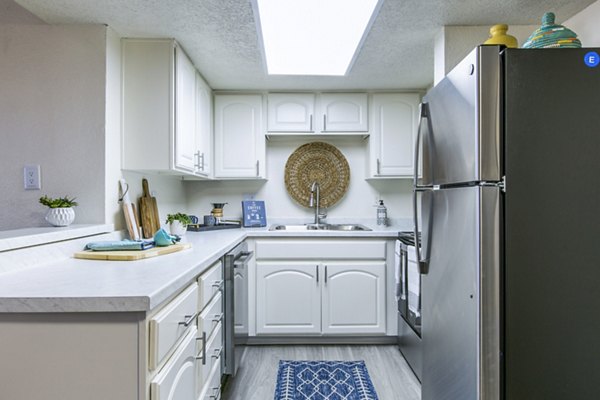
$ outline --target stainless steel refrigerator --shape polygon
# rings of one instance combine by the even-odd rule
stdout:
[[[422,232],[421,268],[422,280],[423,400],[514,400],[591,399],[600,397],[600,68],[598,61],[599,49],[506,49],[496,46],[478,46],[424,97],[416,154],[423,173],[415,182],[415,212],[417,229]]]

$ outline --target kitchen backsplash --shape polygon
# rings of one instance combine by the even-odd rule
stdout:
[[[210,202],[228,202],[224,209],[224,217],[229,218],[241,218],[241,201],[247,197],[265,201],[268,220],[295,217],[302,217],[310,220],[314,214],[314,210],[300,206],[289,196],[285,188],[284,179],[285,165],[289,156],[297,147],[313,140],[280,139],[267,142],[267,181],[192,181],[184,183],[187,200],[188,212],[200,216],[208,214],[212,207]],[[359,138],[336,138],[328,140],[321,140],[335,146],[344,154],[350,166],[350,183],[348,191],[338,204],[327,210],[330,218],[376,218],[375,200],[379,198],[384,199],[390,218],[400,219],[411,217],[411,200],[412,188],[410,180],[365,180],[367,147],[365,141]]]

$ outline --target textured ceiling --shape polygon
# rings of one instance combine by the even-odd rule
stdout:
[[[554,11],[560,23],[595,1],[589,0],[385,0],[349,74],[344,77],[298,77],[266,75],[250,0],[15,0],[21,5],[48,23],[106,23],[124,37],[167,37],[177,39],[212,87],[220,89],[423,89],[433,82],[433,52],[435,35],[444,25],[492,25],[498,23],[507,23],[513,25],[539,25],[543,12]]]

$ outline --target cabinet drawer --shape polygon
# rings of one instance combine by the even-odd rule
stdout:
[[[294,260],[295,259],[326,259],[330,260],[341,259],[363,260],[368,259],[385,259],[386,255],[386,242],[377,240],[373,241],[357,240],[358,241],[346,240],[260,240],[256,242],[256,258],[261,260],[276,259]]]
[[[214,331],[212,335],[205,341],[206,352],[202,351],[202,355],[204,355],[204,360],[199,365],[198,369],[200,374],[199,381],[203,383],[208,382],[211,371],[215,365],[219,365],[219,369],[220,371],[221,358],[223,351],[222,323],[220,323]]]
[[[188,333],[170,360],[154,378],[150,384],[150,400],[179,399],[192,399],[196,398],[196,388],[195,384],[196,368],[197,362],[195,358],[196,350],[196,335],[197,331],[194,326]]]
[[[221,378],[220,367],[217,363],[211,371],[208,380],[205,384],[202,390],[199,400],[219,400],[221,397],[221,389],[220,384]]]
[[[221,293],[217,293],[217,294],[199,315],[198,320],[198,330],[201,332],[206,332],[207,336],[210,336],[219,323],[223,320],[223,316],[222,299],[223,297]]]
[[[222,289],[223,285],[223,276],[222,263],[220,260],[215,263],[205,272],[198,278],[199,294],[199,304],[198,309],[201,310],[208,304],[214,295]]]
[[[186,332],[190,326],[194,326],[198,311],[197,307],[198,285],[193,283],[149,320],[149,369],[153,370],[158,366],[173,347]]]

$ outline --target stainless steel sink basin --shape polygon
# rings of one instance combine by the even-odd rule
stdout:
[[[359,224],[318,224],[320,225],[313,224],[309,224],[297,225],[291,224],[293,225],[272,225],[269,230],[274,231],[339,231],[371,231],[371,229],[363,225]]]
[[[328,225],[327,230],[344,231],[371,231],[371,229],[363,225],[357,224],[331,224],[333,225]]]

